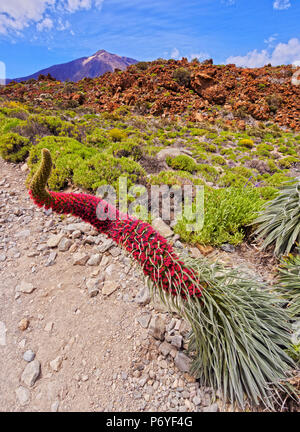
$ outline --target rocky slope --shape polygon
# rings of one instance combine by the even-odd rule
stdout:
[[[193,121],[207,120],[213,123],[219,118],[224,118],[230,127],[235,119],[242,130],[247,123],[258,121],[271,121],[296,131],[300,130],[300,86],[292,84],[292,78],[295,71],[291,66],[267,67],[251,69],[239,68],[234,65],[223,65],[201,64],[197,62],[188,62],[186,58],[179,61],[162,59],[150,63],[142,62],[129,67],[124,71],[108,72],[96,79],[84,79],[76,84],[67,84],[43,78],[39,81],[22,84],[11,84],[0,89],[0,96],[10,99],[40,106],[44,108],[53,108],[59,104],[61,107],[70,108],[78,106],[87,107],[96,111],[112,111],[122,105],[128,105],[137,112],[145,115],[166,116],[180,115]]]
[[[130,65],[137,63],[137,61],[131,58],[118,56],[118,55],[109,53],[103,49],[96,52],[96,53],[89,57],[84,57],[62,64],[55,65],[39,71],[29,76],[13,79],[17,82],[26,81],[30,79],[37,79],[42,74],[47,75],[49,74],[58,80],[63,81],[78,81],[86,77],[92,78],[100,76],[109,71],[113,72],[116,69],[124,70]],[[13,80],[6,80],[9,82]]]

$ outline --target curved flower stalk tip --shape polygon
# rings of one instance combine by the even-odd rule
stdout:
[[[120,213],[105,201],[89,194],[59,193],[46,190],[46,184],[51,171],[51,156],[47,150],[43,150],[41,164],[31,184],[29,194],[37,205],[52,209],[56,212],[74,215],[91,224],[100,232],[111,238],[130,253],[133,258],[139,262],[150,285],[152,290],[158,292],[165,303],[179,312],[190,324],[189,348],[193,361],[191,370],[203,385],[211,386],[223,394],[225,399],[244,407],[247,398],[254,404],[263,403],[269,409],[273,409],[282,390],[287,390],[289,373],[294,364],[285,351],[289,345],[290,333],[289,316],[278,300],[256,281],[243,278],[238,271],[226,270],[221,266],[202,260],[196,260],[176,253],[172,246],[149,224]],[[114,220],[98,218],[97,214],[109,214],[111,211],[115,216]]]

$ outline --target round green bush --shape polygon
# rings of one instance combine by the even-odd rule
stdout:
[[[23,137],[16,133],[8,133],[0,136],[0,154],[2,158],[8,161],[13,162],[21,162],[25,160],[29,152],[31,144],[29,139]]]

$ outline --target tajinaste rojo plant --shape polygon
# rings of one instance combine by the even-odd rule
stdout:
[[[279,301],[255,281],[243,278],[236,270],[225,270],[219,265],[212,265],[203,260],[196,260],[177,254],[171,245],[147,223],[121,213],[102,199],[88,194],[59,193],[46,190],[47,181],[51,173],[52,160],[49,151],[44,149],[42,155],[42,162],[31,183],[29,192],[31,197],[38,206],[52,209],[56,212],[74,215],[93,225],[99,232],[104,233],[129,252],[141,265],[151,287],[160,294],[164,301],[176,309],[191,325],[190,341],[189,347],[193,362],[191,371],[200,381],[202,385],[209,386],[223,393],[223,397],[244,407],[246,397],[254,404],[264,403],[269,409],[273,409],[279,393],[287,388],[288,375],[293,363],[284,350],[289,346],[290,331],[287,314],[280,306]]]
[[[273,200],[268,203],[265,208],[258,217],[252,224],[258,226],[254,234],[260,239],[262,239],[262,248],[264,249],[273,244],[275,245],[274,254],[279,257],[290,253],[293,247],[298,243],[300,243],[300,180],[292,180],[282,185],[280,192]]]

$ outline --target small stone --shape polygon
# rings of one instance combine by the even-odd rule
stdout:
[[[88,381],[89,378],[88,375],[84,375],[81,377],[81,381],[85,382]]]
[[[52,322],[48,322],[45,327],[44,330],[47,332],[51,332],[53,328],[54,323]]]
[[[167,238],[172,236],[173,235],[173,231],[171,229],[162,219],[158,217],[152,221],[152,225],[154,229],[158,231],[161,235]]]
[[[91,256],[87,262],[87,265],[92,266],[96,266],[100,264],[101,259],[101,255],[99,254],[95,254]]]
[[[19,292],[20,292],[28,294],[32,293],[34,290],[35,289],[32,283],[28,283],[24,281],[22,281],[18,286],[17,284],[16,291]]]
[[[61,233],[56,235],[51,235],[47,242],[47,246],[50,248],[55,248],[57,247],[64,236],[64,235],[65,234]]]
[[[158,316],[154,316],[151,320],[149,328],[149,332],[153,337],[162,341],[164,340],[165,327],[165,323],[163,319],[162,318]]]
[[[171,344],[177,348],[180,349],[182,346],[183,341],[183,337],[180,335],[174,335],[176,336],[172,336],[170,339]]]
[[[21,166],[21,171],[24,172],[26,172],[28,169],[28,165],[29,164],[25,163]]]
[[[35,357],[35,353],[31,350],[27,350],[23,355],[23,359],[28,362],[29,362],[33,361]]]
[[[198,396],[194,396],[193,401],[194,405],[196,405],[196,406],[200,405],[201,401],[201,400]]]
[[[189,372],[191,363],[191,359],[186,355],[182,352],[178,352],[174,360],[175,364],[180,371],[185,372]]]
[[[6,255],[4,254],[0,254],[0,262],[4,262],[6,259]]]
[[[109,250],[114,244],[113,240],[109,239],[105,240],[102,244],[103,245],[98,246],[98,249],[100,253],[103,253]]]
[[[18,387],[15,392],[16,396],[20,404],[20,405],[24,406],[28,404],[30,400],[30,393],[28,389],[22,386]]]
[[[61,367],[63,359],[61,358],[63,357],[58,356],[58,357],[51,361],[50,362],[50,366],[53,371],[58,372]]]
[[[221,250],[222,250],[229,253],[234,253],[235,251],[235,247],[233,245],[229,244],[225,244],[221,245]]]
[[[116,247],[112,247],[109,252],[110,252],[110,254],[114,257],[115,257],[119,256],[121,252],[120,248]]]
[[[159,348],[158,348],[161,353],[165,356],[167,356],[170,352],[172,348],[172,346],[167,342],[165,341],[161,344],[160,344]]]
[[[55,264],[55,261],[57,256],[57,252],[53,251],[49,253],[49,255],[47,260],[45,264],[45,267],[47,267],[51,266]]]
[[[56,401],[52,403],[51,406],[51,412],[57,412],[59,407],[59,401]]]
[[[86,282],[87,290],[88,288],[88,293],[90,297],[94,297],[98,295],[99,291],[98,284],[97,280],[93,279],[88,279]]]
[[[151,314],[149,313],[142,313],[137,319],[138,323],[144,328],[148,328],[150,320],[151,320]]]
[[[24,318],[19,322],[18,327],[21,331],[25,331],[28,328],[29,324],[29,320],[26,318]]]
[[[58,247],[59,251],[64,252],[68,251],[72,245],[72,241],[69,239],[65,237],[63,237],[60,241],[58,245]]]
[[[114,281],[105,281],[102,291],[102,294],[105,295],[109,296],[110,295],[119,288],[119,284]]]
[[[81,237],[81,231],[79,230],[75,230],[72,234],[72,239],[77,239]]]
[[[89,258],[89,256],[85,253],[78,252],[73,255],[73,265],[79,265],[84,266],[87,262]]]
[[[33,360],[32,362],[28,363],[23,372],[21,379],[27,386],[32,387],[36,381],[40,374],[40,362],[37,360]]]
[[[135,298],[135,302],[141,305],[145,305],[149,303],[151,299],[150,292],[148,286],[143,286]]]
[[[207,407],[204,407],[202,411],[205,412],[219,412],[219,408],[217,403],[216,403],[214,404],[213,404]]]
[[[2,323],[0,320],[0,344],[1,346],[5,346],[6,344],[6,332],[7,330],[5,325],[3,321]]]
[[[91,229],[91,227],[88,223],[80,222],[78,223],[76,223],[70,224],[64,227],[65,230],[72,233],[75,231],[79,231],[83,233],[89,233]]]

